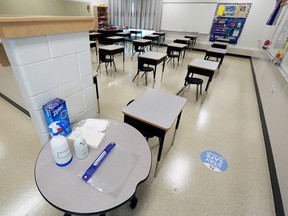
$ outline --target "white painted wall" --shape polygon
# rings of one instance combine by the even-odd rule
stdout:
[[[67,105],[70,120],[71,124],[84,119],[97,117],[96,110],[96,101],[95,88],[92,77],[92,67],[88,31],[82,32],[78,32],[38,36],[31,37],[2,39],[3,43],[15,77],[21,93],[31,117],[36,131],[39,136],[41,144],[45,144],[50,138],[50,136],[43,112],[42,106],[57,97],[65,100]]]
[[[229,53],[252,55],[252,51],[258,49],[257,42],[260,38],[265,27],[267,21],[275,5],[275,0],[265,0],[265,2],[262,0],[246,0],[245,3],[252,3],[252,6],[240,37],[237,45],[229,45]],[[209,3],[213,2],[220,3],[238,3],[245,2],[237,0],[212,0],[208,1],[208,0],[204,1],[194,0],[163,0],[163,3],[168,2],[186,2]],[[208,45],[212,43],[209,40],[209,35],[201,35],[198,41],[198,38],[197,40],[198,45],[201,49],[201,45],[204,49],[203,45]]]

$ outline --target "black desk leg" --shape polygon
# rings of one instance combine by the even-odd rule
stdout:
[[[175,129],[173,136],[172,142],[171,145],[175,144],[174,143],[174,141],[176,134],[179,124],[182,112],[183,111],[181,111],[178,116],[176,124]]]
[[[165,69],[166,57],[163,62],[162,69],[161,82],[162,82],[164,70]]]
[[[93,83],[95,84],[96,92],[97,103],[98,109],[98,113],[100,113],[100,109],[99,98],[98,83],[97,79],[97,75],[93,77]]]
[[[160,144],[159,142],[159,147],[157,159],[155,170],[154,177],[156,177],[158,168],[158,163],[160,162],[163,148],[164,142],[165,134],[160,137],[159,138]]]

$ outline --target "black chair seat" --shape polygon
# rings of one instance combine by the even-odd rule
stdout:
[[[186,76],[185,81],[187,84],[192,84],[201,85],[203,82],[203,80],[199,78],[191,77],[187,77]]]
[[[142,72],[143,72],[142,78],[145,74],[145,81],[147,87],[147,73],[149,72],[153,72],[154,80],[155,82],[155,69],[153,67],[145,66],[148,64],[146,64],[139,59],[138,60],[138,69],[136,74],[133,79],[133,83],[134,81],[141,71]],[[137,86],[138,84],[138,79],[137,81]],[[153,81],[153,85],[154,87],[154,83]]]

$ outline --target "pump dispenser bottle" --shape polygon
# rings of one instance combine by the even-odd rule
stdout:
[[[49,125],[49,128],[52,128],[53,134],[53,136],[50,142],[51,149],[52,151],[53,157],[57,165],[61,167],[66,166],[71,162],[73,157],[72,156],[66,137],[62,136],[60,133],[62,132],[62,128],[59,126],[57,122],[54,122]]]
[[[74,144],[74,145],[76,156],[79,159],[85,159],[88,155],[88,146],[85,139],[84,138],[81,134],[81,131],[78,129],[77,128],[74,132],[75,137]]]

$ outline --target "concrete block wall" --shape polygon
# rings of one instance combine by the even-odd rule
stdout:
[[[41,144],[45,144],[50,138],[47,126],[42,109],[43,105],[57,97],[64,99],[67,105],[71,124],[86,118],[93,118],[97,117],[96,99],[95,86],[93,85],[92,70],[89,41],[89,36],[88,31],[82,32],[38,36],[22,38],[2,39],[3,44],[8,57],[11,63],[12,69],[36,130],[39,136]]]

